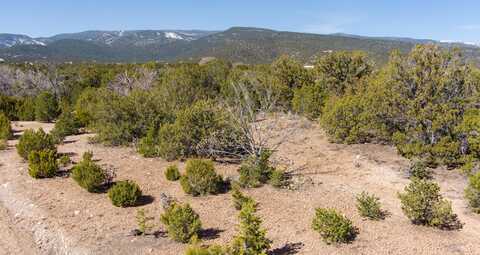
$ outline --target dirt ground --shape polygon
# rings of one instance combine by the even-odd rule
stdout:
[[[273,254],[480,254],[480,216],[470,212],[463,198],[466,178],[454,171],[435,169],[435,178],[441,186],[443,194],[453,202],[454,210],[465,225],[461,231],[443,231],[426,227],[412,225],[402,213],[397,195],[408,182],[404,170],[408,162],[396,154],[395,149],[389,146],[367,144],[361,145],[339,145],[330,143],[318,125],[297,118],[284,116],[276,132],[283,132],[285,126],[294,126],[297,132],[273,154],[276,161],[294,171],[294,179],[303,183],[298,190],[279,190],[268,186],[244,191],[259,202],[259,214],[262,218],[269,237],[273,242]],[[35,180],[28,176],[26,163],[17,154],[14,146],[15,140],[9,141],[9,149],[0,152],[0,254],[182,254],[186,245],[173,242],[162,234],[137,237],[128,234],[136,227],[135,218],[137,208],[145,208],[149,214],[156,217],[156,230],[163,230],[158,218],[162,211],[159,197],[162,192],[188,203],[199,213],[205,230],[202,239],[205,244],[224,243],[230,241],[236,232],[238,212],[233,208],[230,195],[226,194],[193,198],[184,194],[178,182],[168,182],[164,176],[165,167],[173,163],[158,159],[146,159],[137,154],[133,148],[111,147],[88,143],[89,134],[68,137],[64,145],[59,146],[59,152],[69,153],[74,161],[78,161],[84,151],[92,150],[99,164],[116,169],[117,180],[131,179],[138,183],[146,196],[142,206],[130,208],[117,208],[112,205],[106,194],[91,194],[80,188],[70,177],[59,177],[51,179]],[[319,235],[311,229],[311,221],[316,207],[333,207],[350,217],[360,232],[351,244],[327,245],[322,242]],[[355,205],[355,195],[365,190],[378,196],[389,215],[384,221],[371,221],[362,219],[357,213]],[[51,129],[52,125],[33,122],[15,122],[13,127],[16,132],[29,128]],[[216,163],[217,171],[226,176],[236,176],[237,165]],[[184,163],[175,161],[183,171]]]

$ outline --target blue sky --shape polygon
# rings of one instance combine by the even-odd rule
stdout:
[[[176,0],[172,1],[154,0],[4,0],[0,5],[0,33],[19,33],[34,36],[48,36],[59,33],[89,30],[169,29],[198,29],[221,30],[234,26],[252,26],[282,30],[317,33],[334,33],[338,32],[374,36],[396,36],[472,42],[480,42],[480,1],[454,0],[405,0],[401,1],[385,0],[356,0],[313,1],[303,0],[257,0],[225,1],[215,0]]]

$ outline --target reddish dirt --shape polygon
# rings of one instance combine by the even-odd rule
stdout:
[[[463,198],[466,178],[454,171],[435,169],[435,178],[441,186],[443,194],[453,202],[454,210],[465,225],[461,231],[444,231],[426,227],[412,225],[402,213],[397,195],[408,182],[403,170],[409,162],[397,155],[395,149],[389,146],[367,144],[361,145],[339,145],[330,143],[318,125],[297,118],[284,116],[276,132],[282,132],[285,126],[294,127],[298,131],[273,154],[276,161],[294,171],[296,175],[308,180],[297,191],[276,189],[268,186],[244,191],[260,203],[259,213],[277,254],[480,254],[480,216],[470,212]],[[0,248],[7,254],[52,253],[85,254],[182,254],[186,245],[173,242],[167,237],[155,236],[134,237],[127,234],[136,227],[135,218],[137,208],[144,208],[151,215],[156,217],[156,230],[163,230],[158,218],[162,210],[158,196],[163,192],[191,205],[200,215],[204,228],[210,230],[203,242],[208,244],[229,242],[236,233],[237,215],[229,194],[200,197],[191,197],[184,194],[178,182],[169,182],[164,177],[164,168],[173,163],[177,163],[182,171],[184,166],[182,162],[167,162],[161,159],[146,159],[137,154],[133,148],[123,147],[107,147],[87,142],[92,133],[69,137],[59,148],[60,152],[71,154],[74,161],[78,161],[84,151],[92,150],[99,164],[116,168],[117,180],[132,179],[140,185],[144,193],[154,199],[136,208],[117,208],[112,206],[106,194],[91,194],[80,188],[71,178],[59,177],[51,179],[35,180],[28,176],[26,163],[17,154],[12,140],[8,150],[0,151]],[[316,207],[333,207],[350,217],[359,230],[359,235],[351,244],[327,245],[322,242],[318,234],[311,229],[311,221]],[[355,209],[355,195],[364,190],[376,194],[390,215],[383,221],[371,221],[362,219]],[[33,122],[15,122],[14,129],[19,132],[25,129],[43,127],[48,131],[53,125]],[[217,171],[226,176],[236,176],[237,165],[216,163]]]

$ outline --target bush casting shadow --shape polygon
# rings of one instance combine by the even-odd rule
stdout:
[[[203,240],[212,240],[220,237],[220,235],[218,235],[226,230],[223,230],[215,228],[207,228],[209,229],[204,229],[200,230],[199,234],[199,238]]]
[[[149,195],[142,195],[137,201],[135,205],[134,206],[134,207],[147,205],[153,203],[155,199],[153,199],[155,198]]]
[[[304,244],[300,242],[295,242],[297,243],[287,243],[283,246],[275,249],[268,253],[271,255],[290,255],[297,254],[304,246]]]

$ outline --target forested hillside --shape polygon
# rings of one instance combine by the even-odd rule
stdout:
[[[421,40],[405,38],[368,37],[340,34],[324,35],[277,31],[259,28],[235,27],[224,31],[219,32],[209,31],[178,31],[174,30],[156,31],[91,31],[73,34],[64,34],[46,38],[27,38],[19,35],[17,39],[12,41],[12,35],[0,35],[0,45],[9,45],[9,47],[0,47],[0,58],[15,62],[32,61],[50,61],[63,62],[67,61],[130,62],[146,62],[151,61],[174,62],[179,60],[196,62],[205,57],[215,57],[234,62],[239,62],[247,64],[264,64],[269,63],[280,56],[286,54],[303,63],[313,63],[317,57],[333,51],[352,50],[359,50],[367,52],[372,60],[381,65],[387,62],[389,54],[392,50],[396,49],[403,53],[407,53],[417,44],[435,44],[445,48],[457,47],[462,49],[467,59],[476,63],[480,60],[480,47],[458,43],[442,43],[431,40]]]

